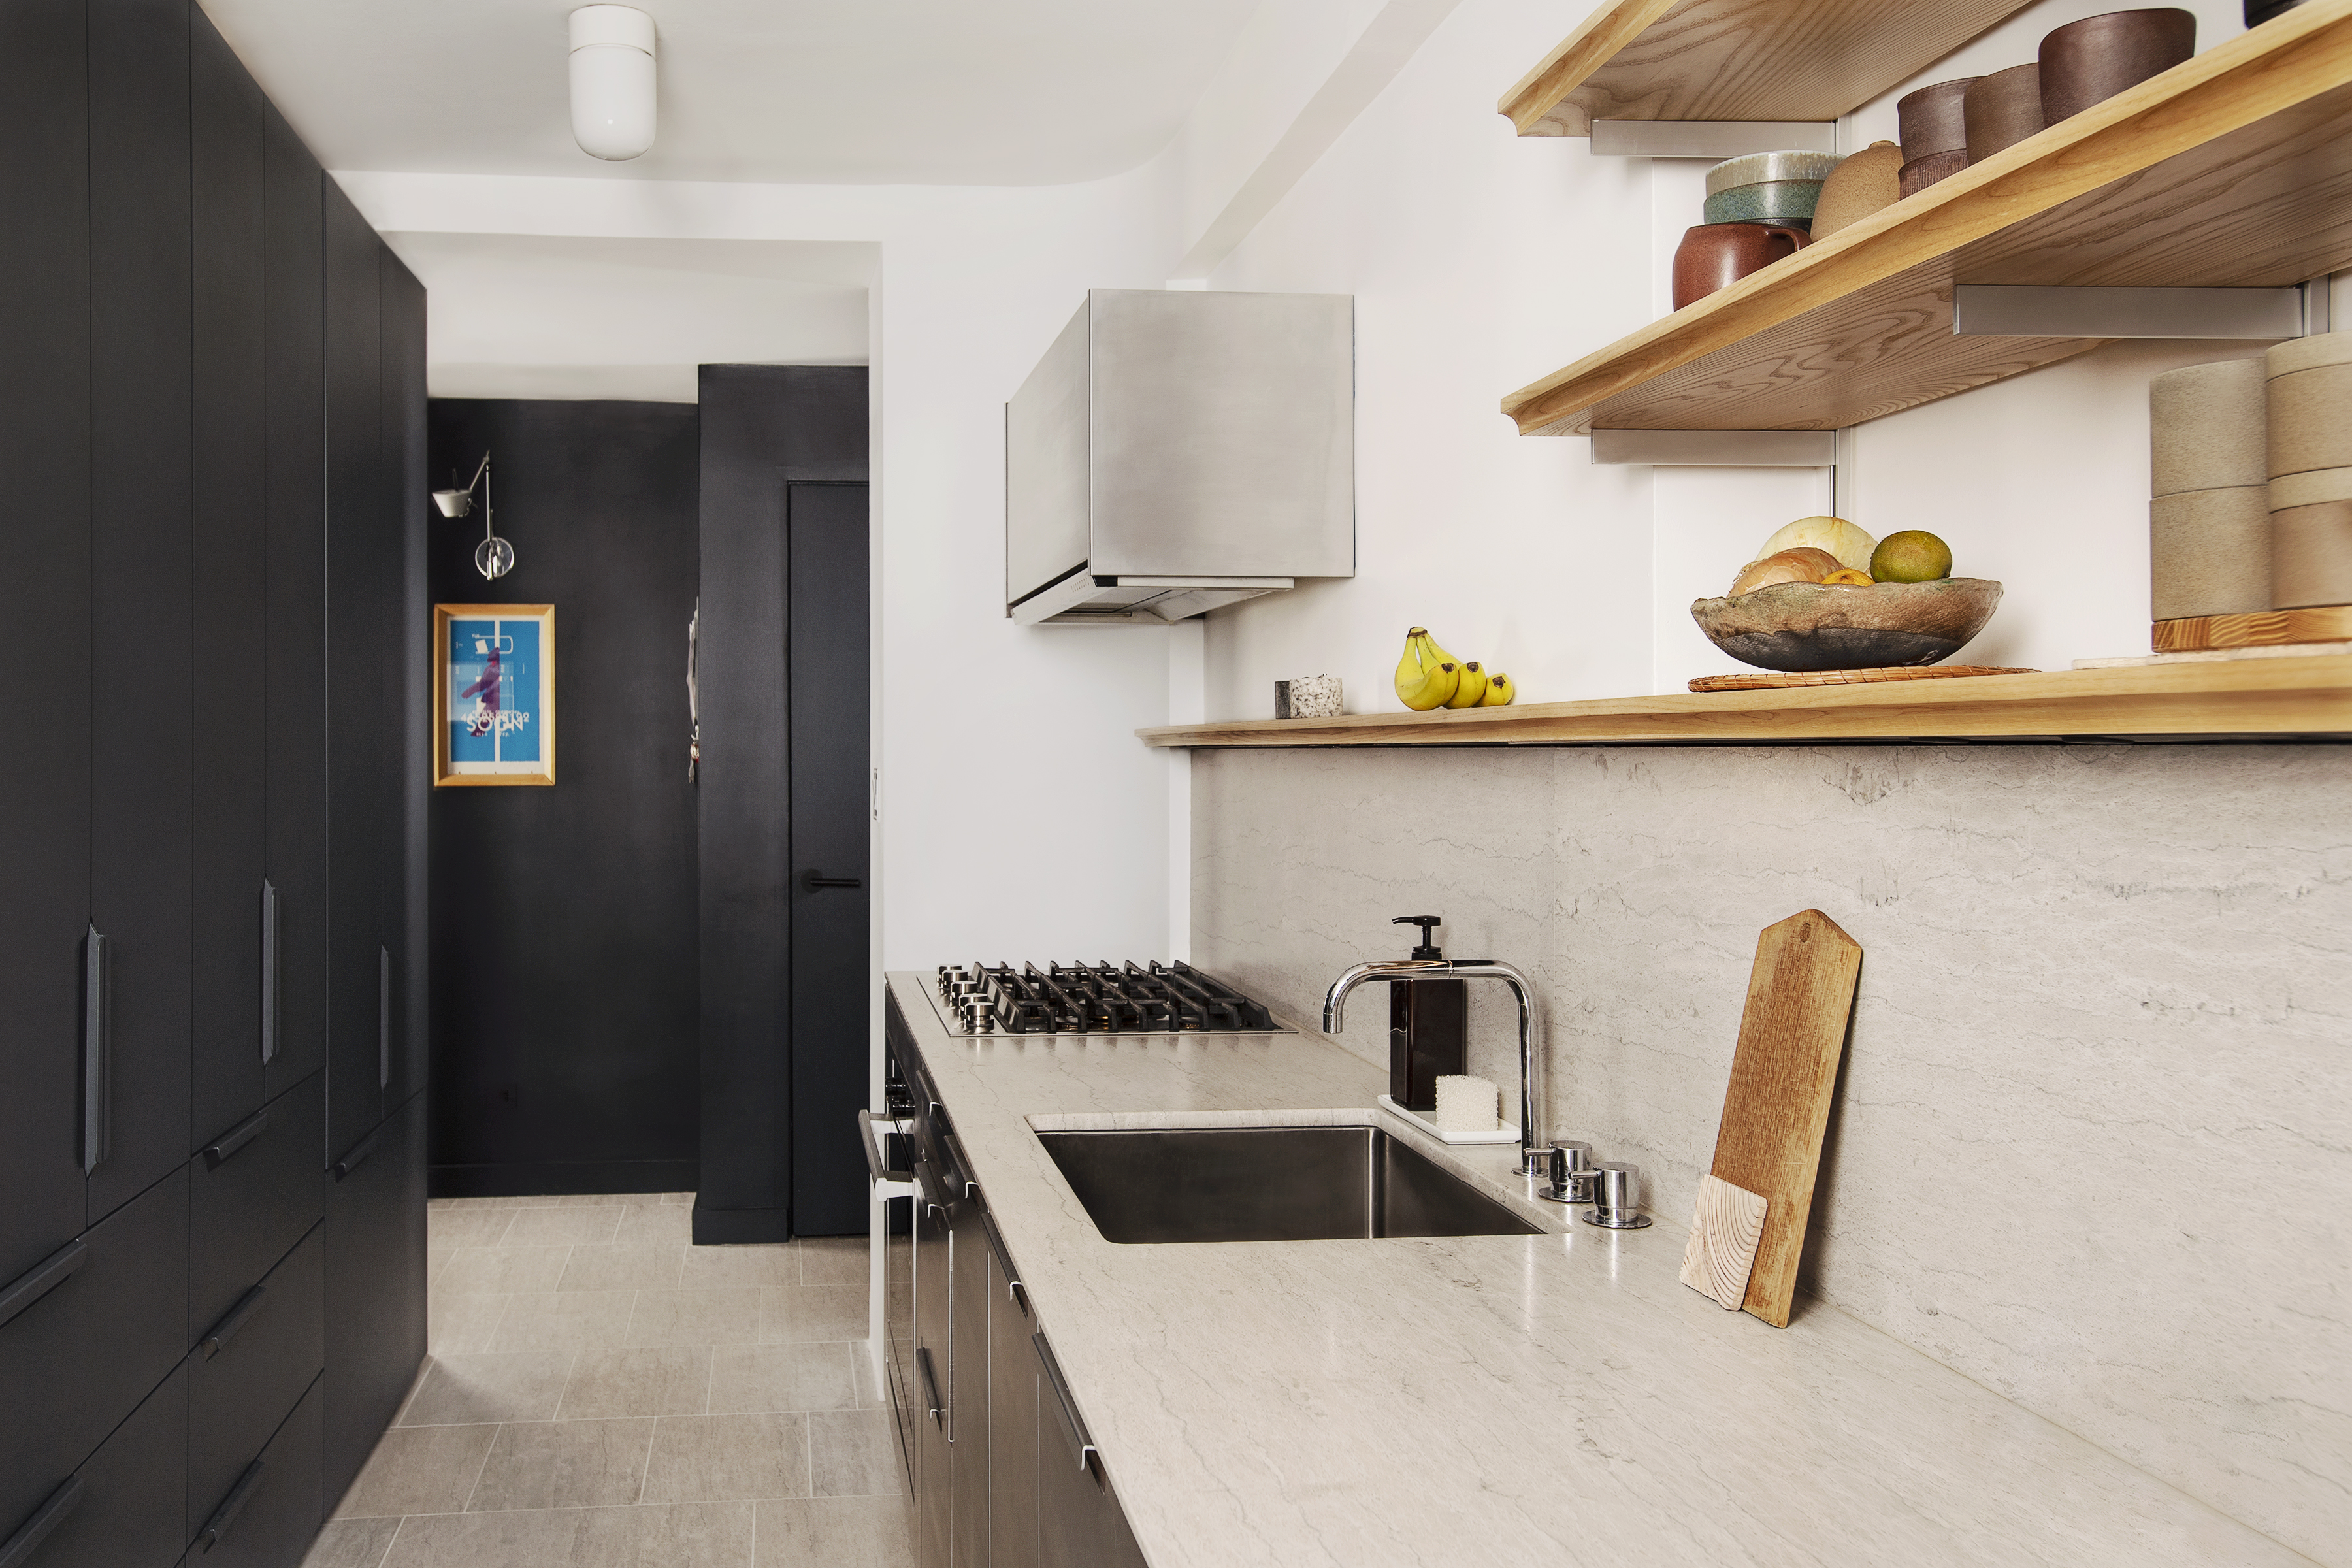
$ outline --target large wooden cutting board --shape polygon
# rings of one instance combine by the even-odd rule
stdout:
[[[1822,1148],[1862,957],[1860,946],[1818,910],[1808,910],[1765,929],[1759,937],[1710,1173],[1767,1200],[1767,1212],[1743,1305],[1746,1310],[1778,1327],[1788,1324]]]

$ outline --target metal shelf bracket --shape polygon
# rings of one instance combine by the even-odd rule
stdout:
[[[2129,288],[2045,286],[1955,285],[1953,305],[1953,334],[2063,338],[2279,341],[2327,331],[2327,285],[2323,279],[2315,284],[2267,288]]]

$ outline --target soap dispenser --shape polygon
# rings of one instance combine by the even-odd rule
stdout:
[[[1466,1031],[1466,982],[1454,978],[1391,980],[1391,1098],[1407,1110],[1426,1113],[1435,1110],[1435,1079],[1444,1075],[1460,1075],[1465,1071]],[[1432,939],[1432,929],[1442,922],[1442,916],[1397,916],[1391,923],[1417,925],[1420,940],[1409,956],[1419,961],[1443,960],[1444,954]]]

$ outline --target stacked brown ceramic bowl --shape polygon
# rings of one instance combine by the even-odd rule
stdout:
[[[2268,609],[2352,604],[2352,331],[2293,340],[2276,345],[2265,354],[2267,489],[2270,573]]]
[[[1898,176],[1900,195],[1906,197],[1963,169],[1969,162],[1965,104],[1969,89],[1980,79],[1968,78],[1934,84],[1906,95],[1896,105],[1901,151],[1904,160]]]
[[[2196,18],[2191,12],[2175,7],[2114,12],[2084,18],[2055,29],[2042,38],[2039,48],[2040,96],[2045,125],[2053,125],[2188,60],[2195,52]]]
[[[2271,529],[2263,360],[2246,359],[2186,367],[2154,377],[2150,386],[2152,495],[2150,520],[2151,615],[2158,621],[2263,611],[2271,607]]]
[[[1997,71],[1975,79],[1966,91],[1963,108],[1968,163],[1981,163],[2000,152],[2039,132],[2044,126],[2039,64],[2026,64]]]

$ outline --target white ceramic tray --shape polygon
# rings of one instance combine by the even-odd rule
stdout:
[[[1518,1130],[1498,1124],[1495,1131],[1487,1132],[1444,1131],[1426,1117],[1403,1108],[1385,1093],[1377,1097],[1381,1108],[1410,1122],[1422,1131],[1447,1144],[1465,1145],[1516,1144],[1519,1137]]]

